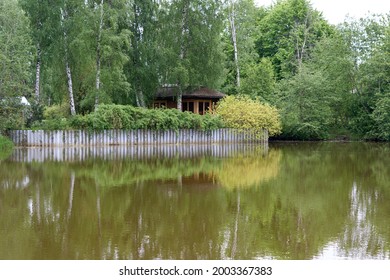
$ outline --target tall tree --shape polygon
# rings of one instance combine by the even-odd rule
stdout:
[[[158,43],[158,37],[161,32],[161,27],[159,21],[159,4],[154,0],[134,0],[132,4],[132,9],[131,40],[130,60],[126,67],[126,71],[132,88],[137,106],[145,107],[158,89],[158,70],[162,57],[162,52]]]
[[[245,86],[249,84],[249,80],[253,81],[254,76],[250,77],[255,71],[253,70],[259,70],[259,57],[255,49],[255,41],[257,37],[257,22],[263,15],[265,11],[264,8],[257,8],[255,5],[253,0],[238,0],[230,1],[225,1],[226,25],[224,32],[224,51],[226,55],[226,70],[227,74],[223,86],[223,91],[232,94],[243,91],[247,94],[255,91]],[[244,85],[244,89],[240,89],[242,85]]]
[[[33,59],[32,54],[33,50],[29,27],[28,20],[23,11],[16,0],[5,0],[0,2],[0,104],[0,131],[6,128],[10,128],[15,125],[17,120],[20,120],[21,113],[20,106],[21,97],[25,95],[29,96],[31,92],[30,75],[30,66]]]
[[[235,4],[236,4],[234,0],[230,0],[229,3],[229,21],[233,46],[234,54],[234,59],[236,70],[236,84],[239,89],[240,87],[240,67],[238,57],[237,35],[236,24],[236,9]]]
[[[260,57],[266,57],[270,58],[275,68],[278,79],[291,76],[295,74],[299,65],[310,56],[310,51],[321,38],[334,32],[333,28],[325,21],[320,12],[312,8],[310,2],[306,0],[282,0],[273,5],[259,23],[259,29],[258,38],[256,42],[257,50]]]
[[[388,47],[390,14],[384,15],[374,15],[359,19],[349,19],[340,26],[341,32],[349,46],[352,53],[354,68],[352,101],[349,110],[349,128],[361,137],[386,140],[386,117],[383,113],[386,109],[388,86],[389,82],[388,77],[389,72],[388,63],[389,51]]]
[[[49,43],[49,37],[45,29],[48,17],[49,4],[47,0],[39,0],[35,1],[27,0],[21,0],[19,1],[23,8],[25,10],[30,21],[31,31],[33,42],[36,48],[35,73],[35,89],[34,91],[35,99],[39,102],[41,91],[41,71],[43,60],[43,56],[47,51],[47,47]]]
[[[69,60],[70,60],[69,54],[68,27],[67,21],[69,20],[69,12],[70,12],[66,1],[64,1],[64,5],[60,8],[61,13],[60,18],[61,25],[63,33],[63,41],[64,47],[63,45],[65,55],[64,60],[65,58],[65,67],[67,79],[68,91],[70,110],[72,116],[76,115],[76,110],[73,91],[73,86],[72,73]]]
[[[101,85],[101,42],[103,26],[104,8],[104,0],[101,0],[99,7],[99,11],[100,15],[99,18],[99,22],[97,34],[96,51],[96,89],[95,106],[95,110],[96,110],[99,104],[99,93]]]
[[[215,1],[207,0],[203,1],[176,0],[164,2],[162,8],[166,10],[162,15],[162,20],[163,28],[161,40],[166,54],[166,64],[162,72],[162,82],[168,84],[174,84],[178,85],[177,106],[181,110],[181,95],[183,90],[190,86],[202,86],[217,87],[221,81],[223,66],[223,57],[221,35],[223,27],[222,10],[222,5],[221,1]]]

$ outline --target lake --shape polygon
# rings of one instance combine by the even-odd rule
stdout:
[[[32,148],[15,150],[8,159],[0,161],[0,259],[192,259],[274,259],[278,260],[325,259],[390,259],[390,145],[377,143],[271,143],[265,146],[247,145],[203,146],[117,147],[49,149]]]

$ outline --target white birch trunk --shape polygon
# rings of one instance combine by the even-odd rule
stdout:
[[[96,66],[96,87],[95,106],[95,110],[96,110],[99,104],[99,98],[101,82],[100,78],[101,72],[101,44],[100,46],[103,25],[104,5],[104,0],[101,0],[100,7],[100,17],[98,34],[97,39],[97,47]]]
[[[66,17],[66,11],[65,11],[61,9],[61,24],[63,28],[64,37],[64,41],[65,61],[66,72],[68,85],[69,102],[71,114],[72,116],[76,115],[75,105],[74,98],[73,90],[72,77],[71,69],[69,65],[69,61],[67,45],[67,35],[66,30],[64,26],[64,21]]]
[[[35,97],[37,102],[39,102],[40,94],[40,81],[41,63],[41,51],[40,46],[38,43],[37,50],[37,55],[36,72],[35,90]]]
[[[237,39],[235,23],[235,14],[234,1],[231,1],[231,12],[229,16],[230,25],[231,29],[232,40],[234,49],[234,58],[236,69],[236,84],[239,89],[240,85],[240,70],[238,58],[238,54]]]
[[[138,107],[143,107],[145,108],[146,106],[143,93],[141,90],[137,90],[136,93],[136,102]]]
[[[182,90],[180,84],[179,86],[179,91],[177,97],[177,109],[181,111],[182,111]]]
[[[303,60],[305,54],[306,48],[307,39],[309,34],[310,28],[308,20],[309,14],[305,19],[304,30],[303,36],[304,35],[303,41],[301,46],[300,44],[299,35],[296,35],[296,47],[298,66],[300,68],[302,66]],[[300,26],[296,27],[298,29],[299,27]]]
[[[68,83],[69,104],[70,106],[71,115],[74,116],[76,115],[75,105],[74,100],[73,89],[72,78],[71,69],[68,62],[68,58],[66,56],[66,71]]]
[[[180,61],[183,61],[185,56],[185,48],[184,39],[186,30],[187,14],[188,4],[183,7],[182,14],[181,34],[180,49],[180,56],[179,54]],[[178,87],[177,102],[177,109],[181,111],[182,111],[182,86],[179,81],[178,83]]]

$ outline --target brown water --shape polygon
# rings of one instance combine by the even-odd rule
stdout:
[[[125,147],[54,149],[16,149],[9,159],[0,161],[0,259],[264,259],[345,259],[390,259],[390,145],[366,143],[272,143],[267,147],[245,146],[206,146]]]

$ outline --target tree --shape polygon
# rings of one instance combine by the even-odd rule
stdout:
[[[162,84],[174,84],[178,86],[177,103],[177,107],[181,110],[181,96],[184,89],[190,86],[207,86],[213,88],[218,87],[221,81],[223,66],[223,57],[221,35],[223,26],[222,21],[222,8],[221,1],[213,1],[209,0],[203,1],[176,0],[174,1],[165,1],[162,6],[161,21],[163,28],[161,35],[161,46],[164,50],[165,58],[164,68],[160,70]]]
[[[316,139],[322,139],[326,138],[328,131],[327,129],[330,123],[331,117],[331,109],[329,105],[330,101],[326,91],[323,86],[326,82],[326,80],[320,71],[312,71],[307,65],[302,65],[294,76],[289,79],[285,79],[278,83],[277,104],[281,109],[281,113],[283,126],[283,138],[301,139],[305,140]]]
[[[265,102],[274,103],[274,97],[273,95],[275,87],[275,78],[273,66],[269,58],[262,58],[259,63],[253,62],[246,65],[245,72],[245,76],[243,77],[242,84],[240,91],[243,94],[249,95],[253,98],[258,98]]]
[[[9,128],[22,126],[23,122],[22,114],[23,108],[20,104],[22,96],[29,96],[31,92],[30,67],[33,59],[32,53],[33,51],[28,21],[23,11],[16,0],[5,0],[0,2],[0,104],[0,131]]]
[[[365,83],[370,91],[375,92],[375,102],[371,116],[374,123],[373,126],[367,134],[368,137],[371,138],[388,141],[390,140],[390,66],[390,28],[387,23],[387,27],[384,31],[383,36],[383,43],[374,50],[372,55],[366,65],[365,72],[367,76],[366,83]]]
[[[224,36],[225,45],[224,49],[227,59],[226,68],[227,74],[228,74],[223,86],[225,91],[233,94],[239,92],[244,78],[251,73],[258,62],[258,56],[255,50],[256,27],[257,25],[256,21],[263,10],[256,7],[253,0],[230,0],[226,2],[226,17],[228,18]]]
[[[42,53],[47,45],[47,36],[45,39],[45,34],[44,30],[47,17],[48,3],[44,0],[33,1],[27,0],[19,0],[21,5],[26,12],[29,19],[31,28],[30,29],[33,42],[36,47],[35,76],[35,91],[34,93],[36,101],[39,102],[41,90],[41,75],[42,57]]]
[[[387,124],[386,107],[389,89],[389,26],[390,14],[386,15],[375,15],[357,20],[350,19],[343,24],[340,28],[341,32],[349,46],[352,53],[354,67],[352,103],[349,108],[349,128],[363,138],[387,140],[386,131]]]
[[[338,133],[348,129],[349,123],[349,109],[352,102],[352,97],[354,70],[351,53],[346,43],[339,34],[335,34],[321,39],[311,51],[311,58],[302,63],[297,70],[298,72],[293,76],[280,81],[278,85],[278,93],[277,106],[283,108],[282,112],[284,127],[284,136],[300,139],[320,139],[327,138],[333,129]]]
[[[82,112],[88,112],[96,109],[99,104],[104,103],[128,103],[130,98],[130,85],[125,74],[125,65],[129,60],[130,38],[130,26],[131,14],[127,12],[130,7],[128,1],[105,1],[97,0],[95,1],[85,1],[84,3],[76,2],[74,17],[70,21],[72,28],[70,43],[70,53],[73,66],[76,104]]]
[[[160,13],[159,10],[159,4],[154,0],[140,1],[142,0],[135,0],[132,4],[132,8],[131,39],[131,48],[129,57],[129,61],[126,65],[126,74],[130,83],[135,99],[134,103],[138,106],[145,107],[153,97],[158,88],[159,81],[158,70],[162,61],[162,52],[158,41],[161,31],[161,26],[159,22]]]
[[[258,37],[256,41],[257,52],[260,57],[266,57],[270,58],[275,68],[276,75],[278,79],[294,75],[297,71],[297,67],[310,57],[311,50],[318,41],[323,37],[332,33],[332,28],[323,18],[320,12],[312,8],[310,2],[306,0],[284,0],[276,2],[268,11],[264,17],[260,20],[258,28]]]

